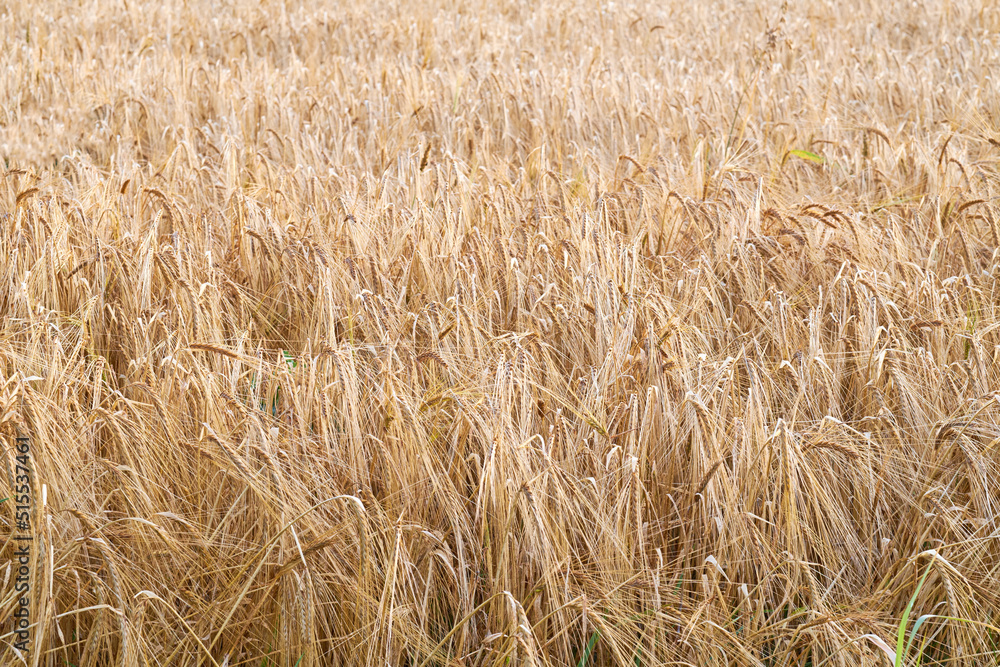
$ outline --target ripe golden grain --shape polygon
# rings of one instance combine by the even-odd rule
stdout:
[[[989,2],[700,3],[470,2],[329,3],[264,0],[102,3],[8,2],[0,26],[0,258],[0,371],[4,378],[2,498],[15,496],[14,428],[32,437],[34,476],[48,491],[37,512],[32,654],[38,665],[170,664],[437,665],[874,664],[860,636],[890,645],[928,557],[937,559],[911,610],[921,664],[978,665],[997,650],[996,518],[1000,510],[1000,268],[1000,195],[995,120],[1000,113],[1000,16]],[[0,503],[0,572],[12,558],[13,509]],[[0,619],[14,611],[13,576],[0,588]],[[5,635],[0,664],[20,664]],[[964,622],[927,618],[942,608]]]

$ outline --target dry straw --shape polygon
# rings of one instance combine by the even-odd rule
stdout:
[[[39,513],[31,653],[18,656],[0,627],[0,664],[50,665],[646,665],[949,665],[996,665],[1000,600],[1000,285],[998,153],[1000,14],[990,2],[691,3],[481,2],[328,3],[324,2],[75,2],[6,3],[0,33],[0,365],[2,393],[4,451],[0,498],[14,498],[14,428],[31,435]],[[13,557],[14,502],[0,502],[0,572]],[[0,620],[15,610],[14,576],[3,575]]]

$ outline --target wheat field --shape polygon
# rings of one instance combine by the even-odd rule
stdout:
[[[5,471],[0,478],[0,665],[400,666],[963,666],[1000,664],[1000,8],[989,1],[820,0],[748,3],[401,0],[362,6],[321,1],[56,0],[0,4],[0,409]],[[30,527],[18,522],[18,438],[30,443]],[[28,644],[16,631],[22,571],[30,582]]]

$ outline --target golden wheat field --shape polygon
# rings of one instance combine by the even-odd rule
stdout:
[[[467,667],[480,666],[958,667],[1000,664],[1000,10],[991,0],[722,2],[399,0],[365,6],[316,0],[49,0],[0,3],[0,432],[0,665],[87,667],[111,665]]]

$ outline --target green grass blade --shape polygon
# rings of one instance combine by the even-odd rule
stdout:
[[[826,163],[826,159],[824,157],[809,151],[801,150],[795,149],[797,150],[790,150],[789,154],[796,157],[813,162],[813,163],[822,165]]]
[[[897,632],[897,637],[895,667],[901,667],[903,662],[904,653],[903,652],[906,627],[910,613],[917,597],[933,565],[933,559],[932,562],[928,565],[915,590],[904,612],[899,624]]]
[[[588,663],[599,637],[599,632],[595,631],[591,636],[586,647],[583,655],[578,663],[578,667],[585,667]]]
[[[905,652],[908,655],[919,628],[933,615],[928,614],[924,614],[917,619],[909,634],[909,637],[907,641]]]

